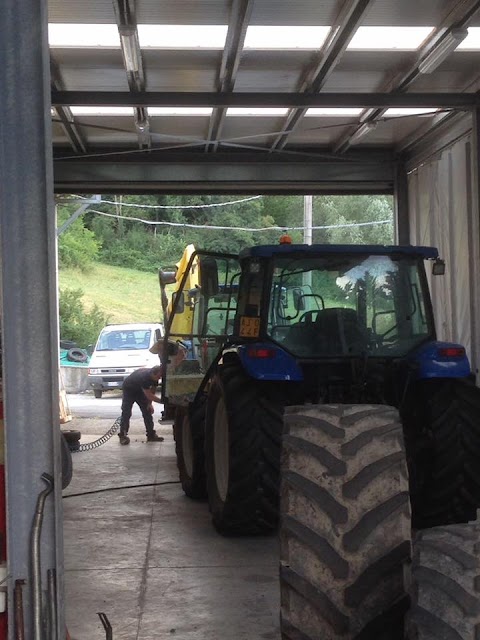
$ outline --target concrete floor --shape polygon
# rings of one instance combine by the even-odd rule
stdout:
[[[178,482],[171,426],[165,425],[156,430],[166,438],[164,443],[145,443],[142,418],[133,418],[130,433],[132,441],[129,446],[119,446],[117,435],[95,451],[73,454],[74,479],[64,493],[66,612],[67,626],[72,640],[102,640],[107,636],[96,612],[104,612],[113,628],[113,640],[153,640],[167,638],[179,640],[279,640],[278,546],[276,536],[260,538],[223,538],[214,531],[206,503],[193,501],[185,497]],[[106,432],[112,423],[111,419],[75,419],[63,427],[82,431],[82,443],[90,441]],[[113,490],[89,494],[85,492],[109,488]],[[153,484],[157,486],[137,487],[142,484]]]

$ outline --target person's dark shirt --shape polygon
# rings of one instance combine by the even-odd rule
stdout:
[[[151,374],[151,368],[143,368],[135,371],[126,378],[123,383],[123,388],[129,391],[136,392],[146,389],[151,389],[155,391],[158,385],[157,381],[152,379]]]

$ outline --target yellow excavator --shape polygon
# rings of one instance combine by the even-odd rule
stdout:
[[[172,319],[171,333],[188,335],[192,332],[193,314],[193,307],[189,303],[189,291],[196,290],[199,286],[199,271],[200,267],[198,258],[195,254],[195,248],[193,244],[189,244],[185,249],[181,258],[176,264],[176,269],[173,271],[159,271],[159,278],[161,290],[161,298],[165,325],[172,314],[173,307],[175,303],[177,294],[181,296],[181,300],[176,303],[176,312]],[[172,291],[169,299],[168,294],[167,285],[175,285]],[[188,270],[190,259],[194,256],[192,264]],[[179,289],[182,288],[182,292],[178,294]],[[186,274],[186,279],[183,283],[183,279]]]

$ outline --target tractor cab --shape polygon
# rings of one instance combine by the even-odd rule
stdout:
[[[256,246],[242,251],[239,256],[191,250],[188,260],[182,259],[175,274],[175,290],[171,292],[166,325],[166,371],[163,386],[165,402],[184,407],[207,385],[213,368],[227,359],[237,358],[242,368],[251,379],[301,383],[301,391],[291,383],[285,393],[297,402],[388,402],[397,405],[415,368],[415,376],[426,377],[469,375],[469,364],[463,348],[453,355],[442,353],[442,343],[437,343],[425,265],[426,260],[432,261],[436,273],[441,265],[436,248],[369,245],[297,245],[285,242],[278,245]]]
[[[240,286],[236,333],[240,339],[250,338],[271,340],[296,357],[302,359],[317,359],[327,357],[380,356],[397,357],[404,356],[421,343],[435,339],[435,331],[424,266],[424,258],[435,259],[437,254],[435,249],[370,246],[311,246],[289,244],[269,247],[255,247],[241,254],[242,277]]]

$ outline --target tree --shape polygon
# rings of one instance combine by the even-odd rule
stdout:
[[[95,234],[84,226],[82,217],[78,217],[58,238],[58,257],[60,267],[69,268],[77,268],[83,271],[88,270],[99,255],[101,244]],[[57,225],[59,227],[70,218],[76,209],[76,205],[62,205],[57,207]]]
[[[313,206],[315,226],[327,226],[331,228],[315,230],[313,234],[314,242],[325,243],[354,244],[392,244],[394,240],[393,233],[393,199],[388,196],[376,196],[365,195],[361,196],[323,196],[315,197]]]
[[[82,301],[83,293],[80,289],[66,289],[60,290],[59,303],[59,315],[60,335],[62,340],[70,340],[76,343],[79,347],[84,348],[95,343],[101,330],[108,323],[108,317],[102,313],[100,309],[95,305],[89,312],[85,311]]]

